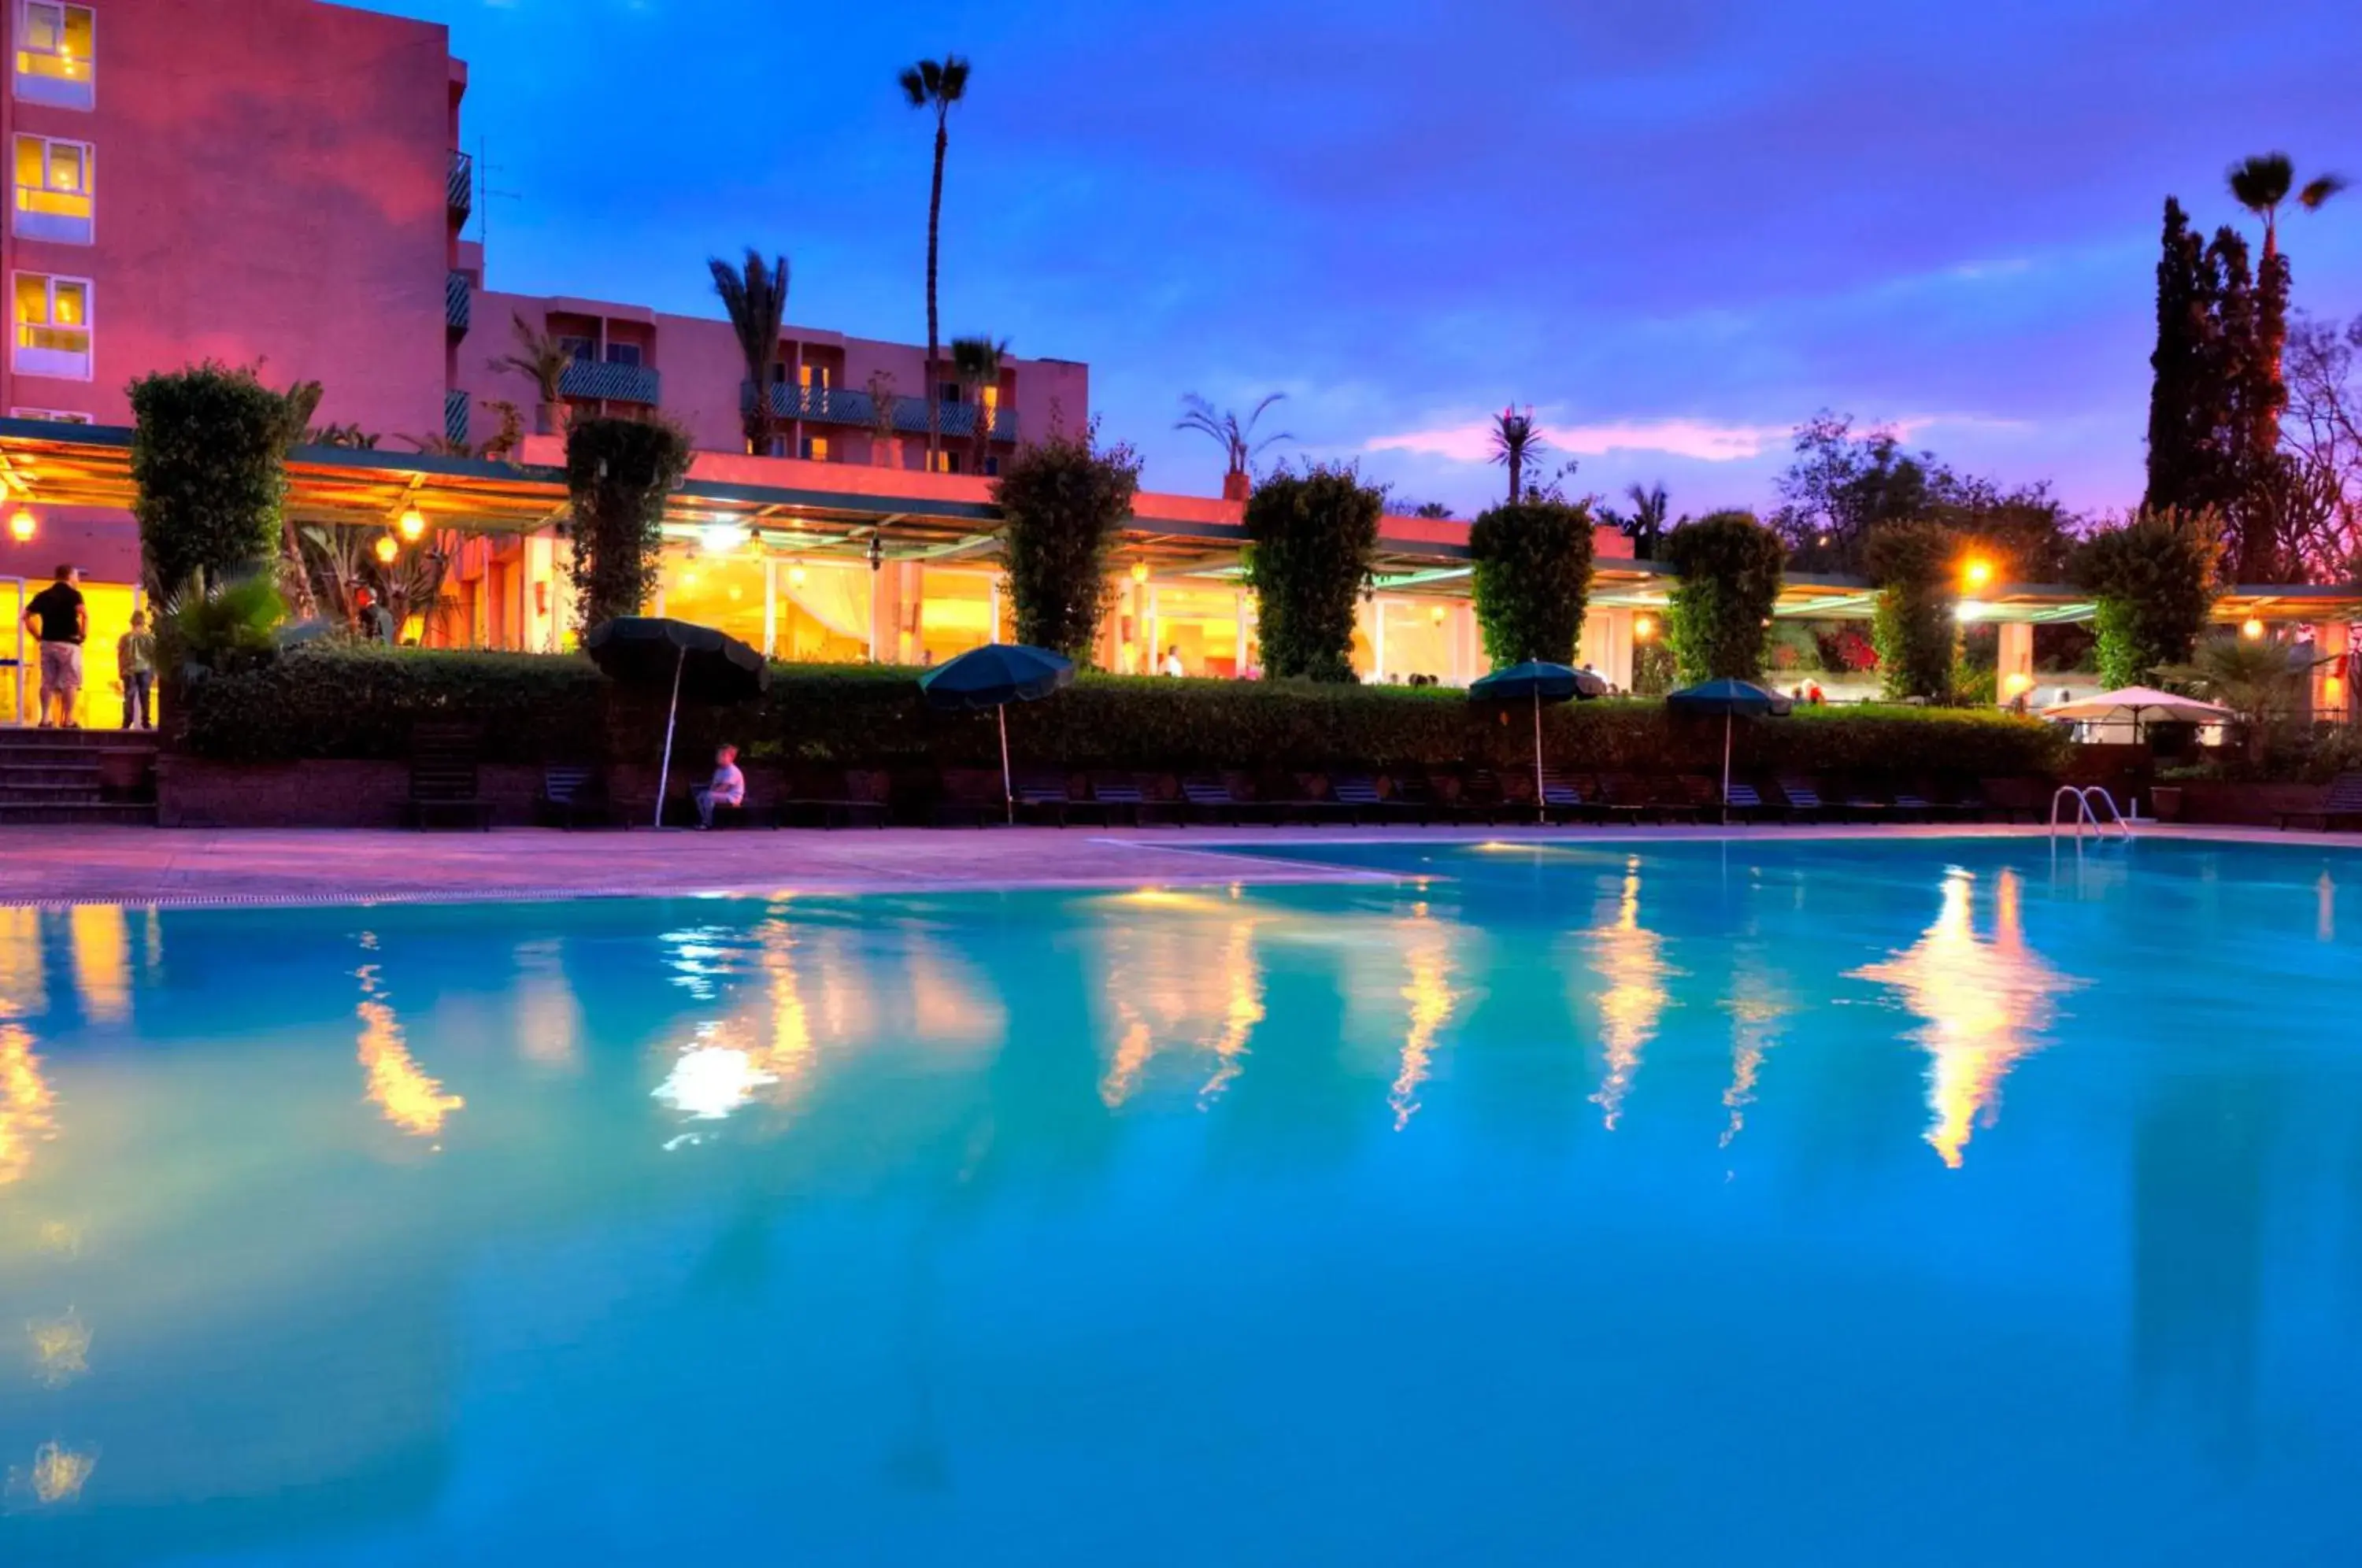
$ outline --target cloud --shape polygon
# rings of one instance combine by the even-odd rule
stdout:
[[[1785,442],[1791,431],[1787,425],[1727,425],[1677,418],[1642,421],[1621,421],[1560,426],[1542,421],[1542,432],[1549,449],[1578,456],[1601,456],[1618,450],[1660,452],[1710,462],[1740,461],[1756,458]],[[1369,451],[1402,451],[1442,457],[1462,462],[1490,461],[1492,424],[1486,421],[1377,437],[1367,444]]]

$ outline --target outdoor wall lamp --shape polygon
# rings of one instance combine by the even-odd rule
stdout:
[[[39,525],[36,514],[28,508],[19,508],[9,518],[9,534],[17,543],[28,543],[33,540],[37,534]]]

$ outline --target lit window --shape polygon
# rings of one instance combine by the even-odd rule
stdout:
[[[799,384],[807,391],[814,390],[826,391],[833,386],[831,367],[823,365],[802,364],[798,367]]]
[[[91,109],[94,103],[94,12],[90,6],[49,0],[23,0],[19,13],[16,70],[17,97],[26,101],[69,108]]]
[[[830,445],[827,437],[809,436],[802,440],[802,457],[807,460],[825,462],[830,460]]]
[[[19,134],[15,139],[15,179],[14,233],[22,237],[78,244],[91,244],[94,207],[92,189],[93,150],[88,143]]]
[[[90,282],[21,271],[15,276],[14,292],[17,329],[14,364],[20,373],[86,380],[91,379],[92,326]]]
[[[960,455],[957,451],[946,449],[938,451],[933,455],[933,469],[936,473],[957,474],[960,470]]]
[[[21,420],[85,425],[94,423],[93,416],[84,413],[43,409],[17,407],[10,410],[10,418]]]

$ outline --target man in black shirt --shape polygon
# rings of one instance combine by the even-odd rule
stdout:
[[[23,623],[40,644],[40,727],[77,727],[77,703],[83,679],[82,655],[89,621],[83,595],[78,591],[79,572],[72,564],[58,567],[53,583],[29,602]]]

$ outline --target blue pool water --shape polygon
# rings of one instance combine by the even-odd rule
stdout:
[[[1335,848],[1326,856],[1412,880],[1264,889],[248,911],[0,911],[0,1564],[986,1563],[2322,1563],[2362,1561],[2362,863],[2328,850],[2154,844],[2054,856],[2040,842]]]

